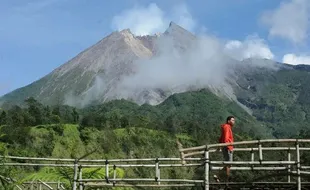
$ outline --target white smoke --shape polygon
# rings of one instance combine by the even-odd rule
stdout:
[[[178,4],[172,8],[171,12],[167,13],[160,9],[156,3],[152,3],[145,7],[137,5],[134,7],[123,11],[119,14],[113,17],[111,26],[113,30],[118,30],[118,31],[129,28],[136,35],[152,35],[156,33],[164,31],[171,20],[174,20],[178,24],[186,29],[193,32],[196,26],[196,22],[193,19],[186,5],[184,4]]]
[[[242,42],[238,40],[232,40],[226,43],[225,47],[225,51],[231,56],[239,60],[251,58],[260,58],[273,59],[274,55],[264,40],[255,35],[251,36],[249,36]]]
[[[223,95],[233,100],[236,100],[233,89],[230,82],[230,76],[234,64],[241,64],[246,62],[240,62],[232,58],[227,54],[226,43],[221,42],[218,38],[208,35],[202,35],[193,40],[185,51],[178,49],[176,45],[179,41],[174,41],[170,38],[166,36],[162,36],[157,44],[160,54],[148,60],[139,60],[134,63],[136,69],[134,74],[124,77],[110,95],[110,98],[118,98],[131,99],[141,104],[147,102],[152,104],[156,104],[160,103],[168,96],[175,93],[179,93],[191,90],[195,90],[205,88],[211,89],[215,93],[219,95]],[[162,97],[161,96],[162,91],[166,93],[166,97]],[[260,64],[260,61],[253,61],[252,64]],[[240,51],[238,48],[236,51]],[[148,99],[152,101],[148,102]]]
[[[310,65],[310,56],[308,55],[301,55],[289,54],[285,54],[283,57],[282,62],[285,63],[295,65],[303,64],[306,65]]]
[[[221,47],[218,41],[206,36],[201,38],[191,46],[193,47],[184,52],[176,51],[172,42],[166,39],[164,44],[158,49],[165,49],[162,54],[146,61],[136,61],[136,67],[137,69],[134,75],[125,78],[121,85],[121,89],[154,89],[158,88],[167,90],[174,87],[183,86],[186,88],[192,85],[206,84],[215,79],[213,82],[220,82],[221,77],[213,76],[224,74],[222,66],[219,59],[219,54]],[[218,71],[215,74],[214,71]]]

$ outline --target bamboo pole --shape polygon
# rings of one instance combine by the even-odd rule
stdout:
[[[115,180],[116,178],[116,165],[114,165],[113,168],[113,184],[117,183],[116,182]]]
[[[288,168],[286,167],[230,167],[230,170],[240,171],[244,170],[248,170],[261,171],[259,170],[264,171],[274,171],[285,170]],[[216,167],[212,166],[211,169],[212,170],[216,171],[217,170],[221,170],[224,168],[222,167]]]
[[[261,150],[264,151],[276,151],[281,150],[286,151],[290,150],[294,150],[297,148],[291,147],[261,147]],[[260,149],[258,148],[234,148],[234,152],[246,152],[257,151]],[[204,151],[195,151],[197,152],[183,153],[183,157],[185,158],[187,157],[199,155],[203,155],[204,153]],[[301,151],[310,151],[310,148],[304,147],[306,148],[300,148]],[[216,152],[218,151],[216,149],[212,149],[208,151],[211,153]]]
[[[40,180],[37,180],[48,188],[52,190],[54,189],[47,183]]]
[[[157,181],[153,178],[118,178],[120,179],[115,179],[116,182],[133,182],[137,181],[150,182],[155,182]],[[195,183],[202,183],[205,181],[203,180],[198,180],[180,179],[158,179],[158,181],[163,182],[172,182]],[[105,180],[106,179],[82,179],[81,182],[84,182],[86,184],[90,182],[105,182],[106,184],[110,184],[111,183],[106,183]]]
[[[80,181],[83,177],[82,178],[83,172],[82,174],[83,170],[83,169],[81,165],[78,167],[79,171],[78,174],[79,172],[78,184],[79,182],[79,190],[83,190],[83,185]]]
[[[74,159],[70,159],[52,158],[45,158],[31,157],[27,157],[9,156],[0,156],[0,158],[8,159],[21,160],[25,160],[32,161],[30,160],[41,161],[48,161],[53,162],[51,161],[60,162],[69,162],[74,163],[75,160]],[[144,158],[140,159],[113,159],[109,160],[110,163],[121,162],[133,162],[150,161],[154,161],[157,159],[155,158]],[[84,160],[82,159],[78,161],[81,163],[89,162],[87,163],[98,163],[102,162],[103,163],[107,161],[105,159],[89,160]],[[182,159],[180,158],[158,158],[159,161],[182,161]],[[200,158],[186,158],[183,160],[190,161],[196,161],[203,160]]]
[[[74,164],[49,164],[33,163],[1,163],[0,166],[39,166],[54,167],[74,167]]]
[[[158,158],[155,162],[155,181],[158,181],[158,185],[160,185],[160,174],[159,167],[159,163]]]
[[[46,183],[46,184],[54,185],[60,183],[60,182],[44,182],[44,183]],[[28,182],[23,182],[22,184],[31,184],[32,182],[29,182],[29,181]],[[40,180],[39,180],[40,181]],[[43,182],[43,181],[42,181]]]
[[[290,171],[291,173],[291,165],[288,165],[288,182],[292,181],[291,180]],[[289,150],[288,151],[287,153],[288,161],[291,161],[291,154]]]
[[[156,167],[156,164],[113,164],[117,167],[121,168],[138,167]],[[186,165],[180,164],[161,164],[160,167],[191,167],[200,166],[203,164],[199,163],[195,163],[191,164],[184,164]],[[92,167],[90,168],[95,167],[106,167],[106,165],[81,165],[84,167],[88,167],[86,168]],[[109,165],[109,167],[114,167],[110,165]]]
[[[101,183],[102,184],[94,183],[87,183],[89,184],[85,184],[85,186],[94,187],[101,187],[105,186],[118,187],[160,187],[158,188],[165,187],[194,187],[197,185],[195,184],[160,184],[162,185],[154,184],[114,184],[116,185],[111,184],[107,184]]]
[[[205,151],[205,190],[209,190],[209,171],[210,167],[209,162],[209,152],[207,148]]]
[[[183,146],[179,140],[177,140],[177,143],[180,154],[180,156],[182,160],[182,164],[186,164],[186,161],[184,160],[185,156],[184,157],[184,152],[183,152],[179,150],[183,149]]]
[[[251,151],[251,161],[254,162],[255,160],[255,156],[253,148]]]
[[[76,158],[74,165],[74,173],[73,186],[73,190],[76,190],[76,187],[77,183],[76,185],[77,181],[78,169],[78,161]]]
[[[210,186],[214,187],[219,186],[227,186],[225,185],[234,186],[238,186],[243,187],[245,186],[253,188],[253,186],[264,186],[268,185],[268,186],[277,188],[282,187],[291,187],[297,183],[292,182],[288,183],[289,182],[254,182],[250,183],[244,182],[230,182],[228,183],[210,183]],[[185,184],[163,184],[159,185],[155,184],[115,184],[117,185],[102,183],[88,183],[84,185],[90,187],[159,187],[157,188],[166,187],[195,187],[198,185],[196,184],[189,184],[191,183]],[[306,185],[310,185],[309,183],[305,182],[302,184]]]
[[[107,159],[105,163],[106,164],[105,167],[105,175],[106,183],[109,183],[109,162]]]
[[[308,171],[300,171],[300,174],[310,175],[310,172]],[[297,174],[298,176],[298,172],[296,171],[291,171],[292,174]]]
[[[193,152],[185,154],[183,154],[184,159],[185,158],[191,156],[199,155],[203,155],[205,151],[200,151],[196,152]]]
[[[76,160],[72,159],[68,159],[56,158],[46,158],[30,157],[26,157],[10,156],[0,156],[0,158],[7,159],[25,160],[29,160],[44,161],[50,161],[65,162],[73,162]]]
[[[299,146],[299,142],[300,141],[296,140],[296,149],[297,165],[297,176],[298,174],[297,179],[297,189],[300,190],[301,190],[301,183],[300,168],[300,155]]]
[[[192,147],[188,148],[184,148],[180,149],[181,152],[192,151],[197,150],[201,150],[206,148],[206,145],[204,145],[202,146]]]
[[[56,167],[69,167],[74,168],[74,164],[50,164],[32,163],[4,163],[1,165],[8,166],[37,166]],[[121,168],[134,167],[156,167],[156,165],[154,164],[116,164],[114,165]],[[196,164],[184,164],[186,165],[180,164],[162,164],[161,167],[190,167],[201,166],[200,162]],[[85,165],[81,164],[80,166],[81,166],[84,168],[92,168],[103,167],[107,167],[107,165]],[[114,166],[109,166],[108,164],[108,167],[112,167]]]
[[[290,150],[296,150],[296,148],[294,147],[262,147],[262,150],[270,151],[281,150],[285,151]],[[260,149],[256,148],[240,148],[236,147],[235,149],[234,147],[234,152],[248,152],[254,150],[252,151],[257,151]],[[198,150],[188,153],[184,154],[184,157],[189,156],[191,156],[191,154],[196,155],[200,154],[204,154],[203,148],[199,149],[196,149]],[[310,151],[310,148],[308,147],[304,147],[300,148],[300,151]],[[209,151],[210,153],[217,152],[217,149],[211,149],[210,147]],[[186,152],[190,152],[188,151],[183,151]]]
[[[253,161],[210,161],[210,164],[225,165],[287,165],[296,164],[296,162],[294,161],[263,161],[261,162],[257,161],[251,162]]]
[[[261,140],[249,141],[245,141],[230,143],[220,143],[216,144],[206,145],[206,148],[210,149],[211,148],[218,147],[222,147],[230,145],[236,146],[237,145],[246,145],[262,143],[292,143],[296,142],[297,139],[267,139],[265,140]],[[309,143],[310,141],[310,139],[298,139],[299,142]],[[198,148],[196,147],[192,147],[191,149]],[[201,149],[200,147],[199,149]]]
[[[143,159],[109,159],[110,164],[111,163],[120,162],[135,162],[150,161],[154,161],[152,162],[156,161],[156,158],[145,158]],[[159,161],[182,161],[182,159],[180,158],[158,158]],[[201,158],[184,158],[185,161],[200,161],[204,159]],[[98,162],[103,160],[93,160],[93,162]]]
[[[261,142],[260,141],[259,139],[258,144],[259,158],[259,162],[262,162],[263,160],[262,146]]]

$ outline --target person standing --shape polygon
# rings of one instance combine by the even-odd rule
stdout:
[[[233,127],[235,123],[235,119],[234,116],[228,116],[226,120],[226,123],[221,125],[221,135],[219,139],[219,143],[233,143],[234,141],[232,130]],[[227,145],[229,146],[225,146],[222,148],[223,158],[224,156],[224,161],[233,161],[233,148],[235,148],[231,145]],[[230,165],[226,165],[223,169],[224,170],[226,170],[226,179],[228,182],[230,175]],[[214,178],[219,182],[219,178],[215,175],[214,174]]]

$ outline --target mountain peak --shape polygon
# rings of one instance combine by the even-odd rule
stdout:
[[[172,21],[171,21],[168,28],[165,32],[166,34],[170,33],[179,32],[185,33],[183,32],[191,33],[184,28]]]
[[[119,32],[121,34],[126,34],[124,35],[131,34],[132,36],[132,33],[130,29],[124,29]]]
[[[171,21],[169,25],[169,27],[178,26],[180,26],[175,23],[176,22]]]

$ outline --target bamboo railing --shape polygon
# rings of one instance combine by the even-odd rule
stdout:
[[[181,154],[184,161],[187,157],[204,154],[205,160],[205,189],[208,190],[210,189],[210,178],[209,171],[222,169],[222,167],[215,167],[212,165],[230,165],[236,167],[231,167],[231,170],[239,170],[266,171],[287,170],[288,176],[287,175],[288,183],[292,182],[291,181],[291,175],[293,174],[297,175],[297,189],[301,190],[302,184],[301,179],[301,175],[309,175],[310,173],[309,171],[300,171],[303,169],[310,169],[310,166],[302,166],[300,162],[300,151],[310,151],[309,142],[310,144],[310,139],[265,139],[267,140],[246,141],[231,143],[226,143],[214,144],[202,146],[180,149]],[[234,152],[251,152],[251,161],[234,161],[230,162],[220,161],[214,161],[210,159],[211,153],[217,152],[217,149],[228,145],[232,145],[237,148],[234,147]],[[273,161],[265,160],[263,156],[264,151],[287,151],[287,161],[278,161],[280,160]],[[264,145],[269,143],[286,144],[286,147],[264,147]],[[237,147],[241,145],[251,146],[255,145],[259,147],[252,148],[239,148]],[[295,160],[291,160],[291,151],[295,151],[296,156]],[[255,161],[255,157],[253,153],[258,152],[259,157],[257,161]],[[306,147],[300,147],[300,143],[308,144]],[[291,171],[291,166],[296,166],[296,171]],[[268,167],[268,165],[276,165],[278,166]],[[254,164],[257,167],[253,167]]]
[[[183,148],[179,143],[180,158],[151,158],[129,159],[111,159],[107,160],[101,159],[96,160],[78,159],[39,158],[10,156],[2,157],[12,161],[0,164],[0,165],[13,167],[18,166],[68,167],[73,168],[74,172],[72,183],[72,190],[83,190],[89,187],[185,187],[203,186],[205,190],[227,185],[239,187],[244,187],[248,185],[260,187],[264,185],[268,187],[278,186],[294,188],[294,186],[299,190],[303,187],[310,187],[310,183],[306,181],[302,181],[302,176],[310,175],[310,167],[300,162],[301,154],[306,151],[310,152],[310,139],[269,139],[265,140],[247,141],[223,144],[213,144],[195,147]],[[222,170],[224,165],[231,165],[231,170],[236,171],[274,171],[272,172],[282,171],[286,172],[287,181],[261,182],[262,181],[248,183],[246,182],[239,182],[217,183],[211,181],[211,172]],[[163,178],[161,169],[170,168],[200,168],[204,168],[204,176],[199,179],[169,179]],[[143,176],[145,178],[119,178],[116,171],[121,167],[126,173],[126,168],[153,168],[155,177]],[[234,145],[234,154],[242,153],[249,156],[249,160],[238,160],[230,162],[223,161],[215,156],[219,154],[218,148],[229,145]],[[105,176],[99,179],[83,179],[83,168],[105,168]],[[276,158],[272,159],[267,159],[269,151],[281,151],[286,153],[285,159]],[[54,189],[49,185],[53,182],[46,182],[40,181],[41,186],[48,187],[48,189]],[[22,163],[15,161],[24,161]],[[59,185],[57,189],[61,189]]]

